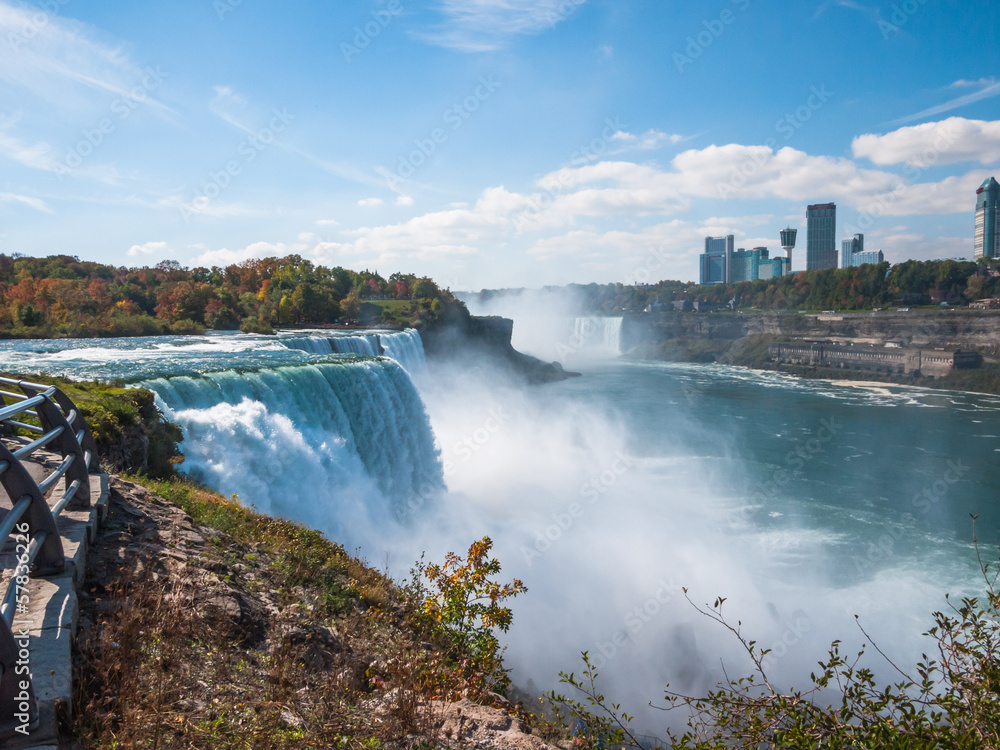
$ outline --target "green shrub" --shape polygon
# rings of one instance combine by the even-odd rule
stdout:
[[[240,326],[240,331],[244,333],[251,333],[267,335],[274,335],[275,331],[268,322],[261,318],[245,318]]]
[[[205,328],[191,319],[181,319],[170,324],[169,329],[170,333],[176,335],[203,335],[205,332]]]
[[[501,648],[495,630],[506,632],[511,625],[512,611],[509,607],[501,606],[503,602],[528,590],[521,580],[516,579],[504,585],[491,579],[501,571],[500,561],[488,557],[493,543],[488,536],[471,544],[466,560],[453,553],[448,553],[443,564],[418,565],[410,591],[422,599],[422,611],[451,644],[451,656],[458,667],[466,695],[482,697],[494,692],[504,693],[509,685],[509,671],[503,665]],[[431,589],[424,588],[420,577],[426,578],[431,584]]]

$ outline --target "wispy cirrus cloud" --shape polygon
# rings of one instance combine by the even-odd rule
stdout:
[[[41,199],[10,193],[0,193],[0,204],[9,203],[18,203],[23,204],[40,211],[51,214],[55,212]]]
[[[993,97],[1000,96],[1000,81],[993,77],[970,81],[962,79],[951,84],[950,89],[961,89],[972,88],[976,90],[971,93],[950,99],[943,103],[910,115],[900,118],[889,123],[891,125],[899,125],[935,116]]]
[[[481,52],[499,49],[516,36],[537,34],[549,29],[570,18],[587,0],[442,0],[438,8],[443,19],[428,29],[413,32],[414,36],[428,43],[464,52]]]
[[[878,7],[864,5],[853,0],[826,0],[817,9],[813,17],[814,21],[832,7],[841,7],[856,11],[860,13],[873,23],[878,23],[881,19],[881,14]]]
[[[105,107],[108,95],[129,98],[133,89],[145,74],[142,67],[133,62],[121,44],[110,40],[102,40],[95,29],[72,19],[60,17],[31,6],[18,6],[0,0],[0,83],[25,91],[60,111],[74,111],[96,103]],[[172,111],[152,96],[146,96],[143,101],[162,112]]]
[[[215,93],[208,106],[211,112],[228,124],[252,138],[260,137],[262,130],[272,129],[260,148],[270,143],[282,150],[299,156],[325,172],[349,181],[374,187],[382,187],[384,182],[373,175],[351,165],[324,159],[294,145],[287,138],[275,139],[275,133],[283,134],[287,127],[293,125],[296,118],[295,113],[282,110],[253,107],[244,95],[230,86],[217,84],[213,89]]]
[[[46,171],[51,171],[52,160],[51,155],[52,148],[49,144],[43,141],[28,143],[17,137],[10,135],[6,132],[5,124],[9,121],[0,120],[0,157],[5,157],[30,168]],[[15,123],[20,119],[16,118],[8,122]]]

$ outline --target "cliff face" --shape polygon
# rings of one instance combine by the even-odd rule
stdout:
[[[736,341],[749,335],[766,335],[799,339],[881,345],[891,342],[904,346],[972,350],[988,355],[1000,355],[1000,312],[950,309],[906,312],[849,313],[826,315],[811,315],[792,313],[707,314],[691,313],[671,313],[625,318],[622,334],[623,350],[627,352],[638,346],[681,340],[715,341],[719,344]]]
[[[577,374],[566,372],[558,362],[547,363],[518,351],[512,346],[513,320],[499,317],[486,317],[464,316],[436,321],[420,330],[426,355],[430,358],[464,360],[487,357],[532,384],[562,381]]]

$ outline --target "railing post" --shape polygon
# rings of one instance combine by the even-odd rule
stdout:
[[[75,412],[76,416],[71,424],[75,436],[82,429],[84,436],[80,444],[83,450],[91,452],[91,460],[87,470],[91,473],[100,473],[100,468],[98,460],[98,450],[90,428],[75,405],[58,387],[52,397],[66,415]]]
[[[90,493],[89,470],[85,457],[84,450],[77,439],[74,429],[58,406],[47,397],[35,410],[44,430],[49,431],[62,427],[62,433],[53,440],[52,446],[64,456],[75,455],[76,457],[66,474],[67,485],[74,480],[79,480],[80,484],[74,496],[71,507],[82,508],[90,507]],[[22,390],[29,396],[34,395],[34,391],[23,385]],[[70,401],[70,411],[75,410]]]
[[[0,422],[0,435],[8,436],[13,434],[11,427],[4,422]],[[0,395],[0,410],[7,405],[6,398],[2,395]]]
[[[45,577],[62,573],[65,569],[65,557],[55,518],[40,491],[35,481],[21,463],[6,446],[0,443],[0,462],[8,463],[7,469],[0,474],[0,482],[12,503],[16,504],[21,498],[31,497],[31,502],[21,519],[28,524],[28,537],[33,540],[44,531],[45,539],[36,557],[34,575]]]

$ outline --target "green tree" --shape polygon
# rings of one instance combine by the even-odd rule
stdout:
[[[293,316],[293,307],[291,299],[286,295],[282,295],[278,308],[278,321],[279,325],[290,325],[294,323]]]

